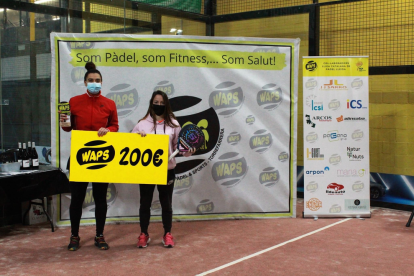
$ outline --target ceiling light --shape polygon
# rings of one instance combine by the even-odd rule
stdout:
[[[170,32],[174,32],[178,29],[173,28],[171,28]]]

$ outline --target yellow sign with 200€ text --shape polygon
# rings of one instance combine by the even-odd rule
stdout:
[[[148,134],[146,138],[134,133],[109,133],[99,138],[96,131],[72,131],[71,146],[70,171],[70,181],[81,182],[93,182],[143,184],[151,184],[166,185],[167,181],[169,140],[169,135],[162,135]]]

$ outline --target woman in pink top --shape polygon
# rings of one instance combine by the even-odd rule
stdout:
[[[162,210],[162,221],[165,232],[163,238],[163,245],[170,248],[174,246],[174,239],[171,234],[172,222],[172,196],[174,187],[175,175],[174,169],[176,166],[176,161],[173,157],[168,164],[168,168],[167,185],[157,185],[140,184],[140,208],[139,212],[140,220],[141,233],[138,239],[137,247],[145,249],[150,241],[148,230],[150,219],[150,209],[153,197],[153,193],[156,185],[159,192],[159,198]],[[169,156],[176,150],[177,146],[178,136],[181,128],[172,111],[170,105],[167,95],[161,91],[155,91],[152,95],[147,113],[137,124],[131,132],[137,133],[144,137],[148,134],[165,134],[169,135]],[[192,149],[184,156],[189,156],[196,151]]]

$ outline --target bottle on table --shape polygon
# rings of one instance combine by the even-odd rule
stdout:
[[[23,165],[22,162],[22,146],[21,142],[18,142],[18,148],[17,159],[20,164],[20,168],[21,170]]]
[[[35,146],[35,142],[32,142],[32,155],[31,153],[32,167],[34,169],[39,169],[39,161],[37,152]]]
[[[28,152],[26,148],[26,143],[23,143],[22,160],[22,170],[30,170],[30,161]]]
[[[32,142],[28,141],[27,148],[28,155],[30,164],[30,168],[32,168],[32,150],[31,143]]]

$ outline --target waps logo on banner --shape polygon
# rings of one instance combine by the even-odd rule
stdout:
[[[307,184],[309,185],[306,185],[306,190],[310,192],[311,193],[313,193],[317,191],[318,189],[318,183],[314,181],[312,181]]]
[[[175,91],[174,86],[170,81],[166,80],[162,81],[161,81],[155,86],[154,91],[158,91],[156,90],[162,91],[168,95],[169,97],[173,95]]]
[[[212,176],[215,182],[216,182],[223,186],[230,188],[236,185],[243,179],[247,172],[248,168],[246,160],[243,156],[239,156],[240,154],[236,152],[230,152],[222,155],[217,159],[221,161],[215,162],[212,167]]]
[[[353,80],[351,84],[351,88],[357,90],[359,90],[363,85],[363,83],[362,79],[358,78],[357,78]]]
[[[273,167],[269,167],[262,170],[264,171],[259,175],[259,180],[261,184],[267,187],[269,187],[273,186],[278,182],[280,178],[280,174],[278,170],[277,170]]]
[[[196,210],[198,214],[210,213],[214,211],[214,203],[209,199],[204,199],[203,201],[202,199],[196,208]]]
[[[305,87],[306,89],[310,90],[314,90],[318,85],[317,80],[312,78],[310,79],[307,81],[306,80]]]
[[[120,84],[114,86],[109,90],[112,91],[105,96],[110,99],[111,99],[115,102],[118,112],[118,117],[121,118],[127,117],[129,115],[138,107],[139,102],[139,98],[138,91],[134,88],[130,88],[131,84],[124,83]]]
[[[281,152],[278,156],[278,160],[282,162],[285,162],[289,160],[289,154],[286,152]]]
[[[95,203],[93,195],[92,184],[90,183],[89,182],[85,197],[85,199],[82,206],[83,209],[87,209],[84,211],[90,212],[94,212],[95,210]],[[115,202],[117,198],[118,194],[116,187],[113,183],[109,183],[107,191],[106,200],[108,208],[109,209]]]
[[[97,147],[107,143],[106,141],[100,140],[95,140],[84,144],[85,148],[79,149],[76,155],[76,159],[79,165],[83,165],[96,164],[88,167],[85,169],[94,170],[99,169],[104,167],[115,158],[115,150],[113,146]]]
[[[311,132],[307,134],[305,139],[306,139],[307,142],[311,143],[315,143],[318,139],[318,134],[315,132]]]
[[[217,90],[212,92],[209,97],[209,105],[217,111],[218,115],[222,115],[227,117],[232,115],[236,113],[242,105],[244,98],[243,92],[242,88],[235,83],[230,81],[228,81],[220,84],[215,87]]]
[[[258,92],[257,97],[257,101],[258,105],[263,107],[266,110],[270,111],[276,109],[281,103],[283,99],[283,95],[282,90],[278,85],[271,83],[263,86],[261,91]]]
[[[251,149],[255,150],[255,152],[262,153],[266,151],[271,147],[272,143],[273,142],[271,133],[264,129],[255,132],[253,136],[250,139],[249,144]]]
[[[231,145],[236,145],[241,141],[241,137],[240,133],[236,132],[232,132],[228,135],[227,140],[227,142]]]
[[[328,104],[328,108],[334,111],[338,110],[339,109],[341,105],[340,106],[340,101],[336,99],[332,99]]]
[[[174,185],[174,194],[181,195],[186,193],[190,190],[193,185],[193,179],[190,175],[190,177],[182,178],[176,178]]]
[[[252,125],[255,121],[255,117],[253,115],[249,115],[246,119],[246,123],[249,125]]]

